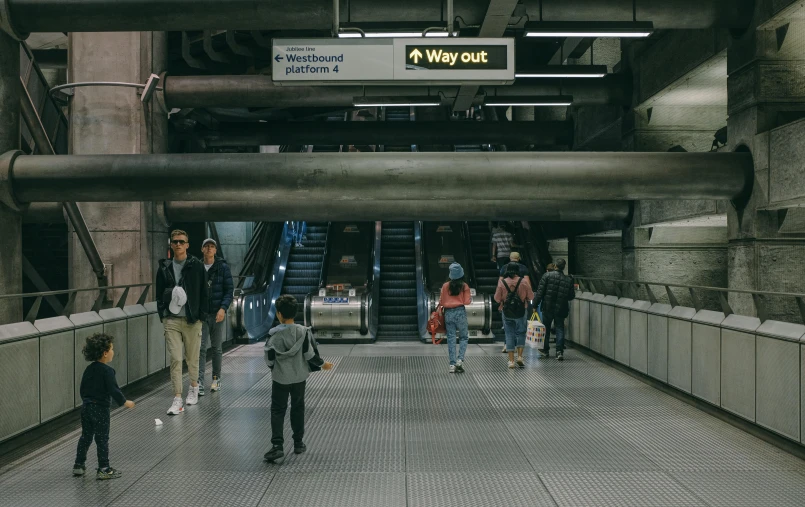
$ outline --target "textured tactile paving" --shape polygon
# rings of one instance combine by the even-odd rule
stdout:
[[[555,473],[541,473],[540,477],[551,495],[560,507],[624,507],[628,506],[643,507],[661,507],[706,506],[706,504],[672,478],[660,472],[557,472]]]
[[[207,505],[211,506],[220,505],[235,507],[251,507],[257,505],[268,488],[274,472],[233,472],[222,470],[211,472],[160,470],[154,470],[142,477],[111,504],[112,507],[140,507],[146,505],[179,505],[196,506]]]
[[[671,474],[677,481],[713,507],[751,507],[764,506],[787,507],[800,507],[805,504],[805,480],[802,475],[789,471],[759,472],[706,472],[672,472]]]
[[[552,507],[556,505],[536,475],[532,473],[516,473],[440,472],[436,473],[408,473],[408,505],[412,507],[464,507],[472,505],[491,507],[525,506],[542,507]]]
[[[564,363],[536,358],[530,350],[525,369],[508,370],[498,345],[468,348],[465,374],[449,374],[446,348],[424,345],[383,343],[376,348],[344,346],[324,358],[336,364],[333,370],[310,375],[306,391],[306,453],[294,456],[288,413],[284,431],[286,458],[276,463],[263,463],[262,456],[271,447],[270,412],[272,377],[262,357],[262,343],[240,347],[224,356],[224,389],[206,396],[179,417],[165,415],[172,394],[169,381],[138,401],[135,410],[113,410],[110,446],[112,464],[125,472],[123,479],[105,482],[70,477],[78,430],[6,466],[0,474],[1,506],[78,505],[310,505],[389,506],[399,505],[568,506],[805,505],[805,462],[693,407],[586,356],[568,349]],[[94,467],[94,445],[86,464]],[[165,424],[156,428],[154,418],[161,418]]]
[[[324,506],[331,507],[370,507],[381,506],[393,507],[406,505],[406,478],[404,473],[345,473],[317,472],[297,473],[278,473],[274,478],[259,505],[263,507],[281,506],[290,507]]]

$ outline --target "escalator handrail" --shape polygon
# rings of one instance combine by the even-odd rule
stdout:
[[[324,251],[322,258],[322,262],[319,280],[318,288],[323,288],[326,286],[327,268],[330,252],[329,244],[330,242],[332,226],[332,221],[327,223]]]
[[[369,319],[369,333],[373,340],[377,337],[379,322],[380,292],[380,282],[381,270],[380,268],[382,239],[382,222],[378,221],[375,224],[375,233],[373,247],[373,255],[372,270],[369,290],[372,295]]]
[[[427,292],[424,274],[424,269],[423,232],[423,225],[421,221],[414,221],[415,258],[416,262],[417,302],[418,328],[420,339],[424,341],[428,340],[430,336],[427,332],[427,322],[429,317],[428,306],[428,300],[430,296]]]
[[[472,288],[478,288],[477,283],[477,276],[476,276],[469,228],[468,222],[462,222],[462,234],[464,241],[467,264],[465,271],[468,275],[467,280],[468,285]]]

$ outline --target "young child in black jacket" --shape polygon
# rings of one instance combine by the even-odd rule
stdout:
[[[102,333],[97,333],[87,338],[82,351],[86,360],[93,362],[85,369],[79,391],[83,401],[81,416],[82,433],[78,443],[77,452],[73,472],[74,476],[84,476],[87,453],[94,437],[96,443],[98,462],[96,478],[100,480],[116,479],[122,475],[120,471],[109,466],[108,445],[110,426],[111,397],[120,405],[130,408],[136,406],[133,401],[127,400],[117,384],[114,369],[107,365],[114,358],[113,337]]]

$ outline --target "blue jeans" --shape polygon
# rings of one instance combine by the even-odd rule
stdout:
[[[506,344],[506,350],[509,352],[515,351],[515,347],[522,348],[525,346],[525,342],[527,329],[527,314],[522,317],[517,319],[508,318],[504,316],[502,320],[505,332]]]
[[[564,333],[565,317],[555,317],[552,315],[546,313],[544,316],[543,322],[546,328],[547,335],[545,345],[543,352],[547,353],[549,350],[549,341],[551,327],[552,323],[555,327],[556,341],[556,349],[557,353],[564,351]]]
[[[448,348],[450,365],[456,364],[456,360],[463,361],[467,346],[469,337],[468,330],[468,324],[465,307],[461,307],[445,309],[444,312],[445,318],[446,336]],[[458,358],[456,358],[456,332],[459,336],[459,347]]]

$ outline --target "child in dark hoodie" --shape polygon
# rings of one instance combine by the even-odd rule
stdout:
[[[315,349],[315,342],[309,329],[294,323],[298,304],[293,296],[283,295],[276,300],[275,304],[280,325],[269,330],[269,337],[264,348],[266,361],[272,372],[272,402],[271,407],[272,449],[264,455],[266,461],[272,461],[284,457],[283,442],[283,427],[289,394],[291,398],[290,417],[294,443],[294,453],[299,454],[305,452],[307,446],[303,443],[304,429],[304,401],[306,381],[312,368],[328,370],[332,368],[332,363],[324,362],[318,355]]]

